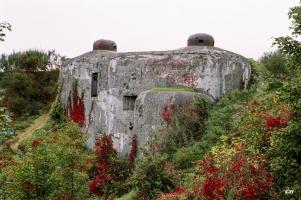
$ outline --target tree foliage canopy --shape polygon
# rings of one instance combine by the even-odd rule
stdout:
[[[63,57],[58,54],[53,50],[52,51],[30,50],[26,50],[28,51],[20,52],[14,52],[8,55],[2,54],[0,58],[0,70],[5,71],[19,70],[27,72],[32,72],[49,70],[58,68],[61,64]]]
[[[0,86],[4,91],[4,95],[0,102],[4,106],[6,107],[17,116],[28,114],[30,115],[39,113],[40,110],[49,106],[49,104],[54,98],[56,91],[56,83],[58,76],[57,66],[59,66],[59,56],[53,51],[43,52],[45,51],[31,50],[23,52],[15,52],[9,55],[2,55],[0,59],[0,69],[3,73],[0,73]]]
[[[279,37],[275,38],[274,45],[276,45],[281,52],[288,55],[292,57],[294,63],[300,65],[301,63],[301,43],[300,39],[301,33],[301,1],[298,6],[291,8],[288,14],[289,19],[292,20],[292,24],[290,28],[292,31],[291,36],[287,36]],[[294,67],[298,67],[295,64]]]
[[[10,24],[6,22],[0,22],[0,41],[4,41],[4,37],[6,36],[5,32],[6,30],[10,31],[12,30],[11,28],[11,24]]]

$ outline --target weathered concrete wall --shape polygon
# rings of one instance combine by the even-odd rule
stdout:
[[[251,69],[247,59],[234,53],[213,47],[199,46],[191,46],[179,50],[159,52],[143,52],[121,53],[102,51],[93,51],[83,55],[67,61],[62,68],[60,77],[62,85],[62,91],[60,97],[61,102],[65,108],[70,107],[71,96],[73,95],[72,86],[76,81],[77,94],[80,98],[83,95],[85,122],[82,129],[92,134],[87,143],[89,147],[93,146],[97,134],[102,133],[112,134],[114,138],[114,144],[122,154],[126,154],[129,150],[130,141],[132,134],[138,134],[138,141],[145,142],[147,139],[147,131],[154,131],[159,127],[164,125],[158,116],[160,107],[166,102],[175,101],[175,103],[186,102],[191,101],[194,95],[188,93],[184,94],[172,93],[155,93],[148,91],[156,87],[164,87],[185,86],[190,87],[216,101],[224,94],[230,90],[242,88],[248,84],[251,73]],[[92,73],[98,73],[97,93],[97,97],[91,97],[91,82]],[[136,98],[135,107],[131,110],[124,110],[125,103]],[[143,117],[140,116],[139,110],[143,109]]]
[[[213,103],[213,99],[206,95],[203,95],[197,92],[181,90],[171,89],[166,88],[162,89],[157,88],[140,93],[136,101],[136,108],[134,114],[134,118],[135,132],[139,134],[138,142],[142,147],[149,139],[148,135],[161,129],[167,128],[167,119],[164,119],[163,114],[166,108],[167,113],[170,112],[175,111],[179,108],[192,103],[192,100],[198,96],[200,96],[207,100],[208,103]]]

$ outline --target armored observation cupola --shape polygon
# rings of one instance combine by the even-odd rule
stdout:
[[[211,35],[203,33],[196,33],[198,34],[194,34],[189,37],[187,41],[187,46],[214,46],[214,39]]]
[[[101,40],[96,40],[93,44],[93,50],[98,50],[113,51],[117,51],[117,45],[114,41],[110,40],[99,39]]]

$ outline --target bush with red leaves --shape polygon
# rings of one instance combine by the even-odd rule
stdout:
[[[276,97],[274,101],[275,104],[273,109],[275,109],[274,113],[274,117],[266,111],[264,106],[262,106],[266,104],[262,103],[258,103],[255,99],[250,102],[251,106],[251,110],[250,111],[254,117],[255,116],[258,119],[262,119],[262,117],[265,121],[265,128],[268,130],[272,130],[276,128],[285,128],[288,124],[292,117],[292,112],[291,108],[287,105],[279,103],[277,99]],[[268,112],[273,112],[271,111],[270,111]]]
[[[73,198],[69,195],[65,195],[61,197],[57,200],[73,200]]]
[[[95,150],[97,161],[96,175],[93,179],[89,184],[89,191],[94,194],[99,196],[103,196],[106,185],[109,184],[112,179],[111,174],[111,168],[113,164],[113,159],[116,158],[117,154],[116,150],[113,147],[113,142],[111,136],[103,134],[100,138],[96,140],[95,146]]]
[[[107,182],[107,181],[111,180],[110,176],[109,175],[104,173],[105,174],[100,174],[98,175],[90,182],[89,187],[89,191],[94,194],[100,196],[102,196],[104,193],[104,189],[105,185]]]
[[[271,130],[275,128],[283,128],[287,126],[288,122],[288,120],[280,117],[278,116],[276,117],[268,116],[265,118],[266,124],[266,128],[269,130]]]
[[[41,144],[42,142],[39,140],[32,140],[32,147],[35,148]]]
[[[0,170],[4,169],[5,168],[16,164],[15,160],[10,156],[3,156],[5,157],[0,157]]]
[[[201,184],[196,184],[193,189],[195,194],[197,198],[202,197],[206,199],[226,199],[230,192],[233,192],[234,199],[257,199],[265,196],[272,186],[273,181],[271,173],[267,169],[265,161],[264,163],[262,157],[247,157],[243,154],[239,154],[233,161],[225,162],[218,166],[213,160],[212,155],[208,155],[202,160],[198,162],[199,171],[204,180]]]
[[[23,189],[27,191],[33,190],[34,187],[33,184],[29,183],[31,182],[26,182],[24,183],[23,184]]]
[[[96,140],[95,145],[95,150],[97,161],[100,163],[108,163],[114,158],[117,156],[117,152],[114,148],[113,145],[113,141],[111,136],[109,135],[103,134],[100,138]]]

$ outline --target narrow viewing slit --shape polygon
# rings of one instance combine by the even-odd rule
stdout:
[[[123,99],[123,110],[132,110],[130,111],[134,110],[135,106],[135,103],[137,96],[124,96]]]
[[[91,97],[97,97],[97,91],[98,77],[98,73],[92,73],[92,77],[91,88]]]

